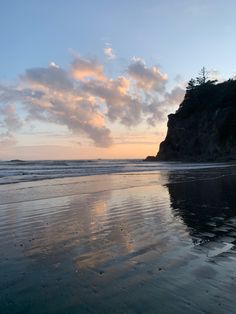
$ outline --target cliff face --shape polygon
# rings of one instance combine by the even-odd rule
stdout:
[[[168,131],[165,139],[160,145],[159,151],[156,157],[148,157],[147,160],[180,161],[223,161],[236,160],[236,80],[231,80],[215,85],[211,81],[187,91],[184,99],[176,113],[168,116]]]

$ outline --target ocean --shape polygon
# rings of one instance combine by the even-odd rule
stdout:
[[[136,159],[121,159],[119,160],[50,160],[28,161],[15,160],[9,161],[0,161],[0,184],[6,184],[24,182],[71,177],[76,177],[96,175],[106,174],[127,173],[143,173],[141,172],[152,173],[162,171],[170,171],[194,169],[225,168],[232,164],[227,163],[192,163],[170,162],[146,162]]]

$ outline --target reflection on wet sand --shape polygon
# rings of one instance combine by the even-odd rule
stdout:
[[[175,174],[170,174],[167,186],[169,191],[171,206],[175,215],[179,216],[187,227],[194,243],[202,243],[222,239],[220,240],[236,241],[236,232],[236,196],[235,192],[236,182],[236,172],[227,171],[217,175],[215,171],[197,172],[192,171],[191,174],[185,175],[187,180],[180,180],[176,183],[173,183]]]
[[[236,181],[233,168],[177,172],[150,174],[111,175],[67,180],[54,180],[49,183],[35,183],[31,187],[23,184],[12,186],[6,198],[5,187],[1,189],[0,222],[1,249],[0,264],[0,313],[7,313],[145,313],[232,313],[236,303],[232,297],[232,292],[236,287],[236,279],[234,243],[236,238],[236,221],[234,188]]]

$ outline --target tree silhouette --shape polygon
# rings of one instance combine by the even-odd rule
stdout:
[[[199,75],[200,76],[196,77],[196,80],[199,85],[202,85],[206,83],[208,79],[208,75],[205,67],[204,67],[200,70]]]
[[[196,85],[196,81],[192,78],[191,77],[190,81],[189,81],[186,89],[189,91],[193,90]]]

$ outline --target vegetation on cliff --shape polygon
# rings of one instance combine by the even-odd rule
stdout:
[[[183,101],[180,105],[178,110],[177,110],[176,114],[187,115],[191,114],[195,112],[206,111],[213,111],[220,108],[220,109],[228,107],[236,108],[236,80],[232,79],[221,83],[216,84],[218,80],[207,80],[205,75],[205,71],[204,67],[201,71],[202,75],[195,80],[193,79],[190,80],[186,89],[185,97]]]

